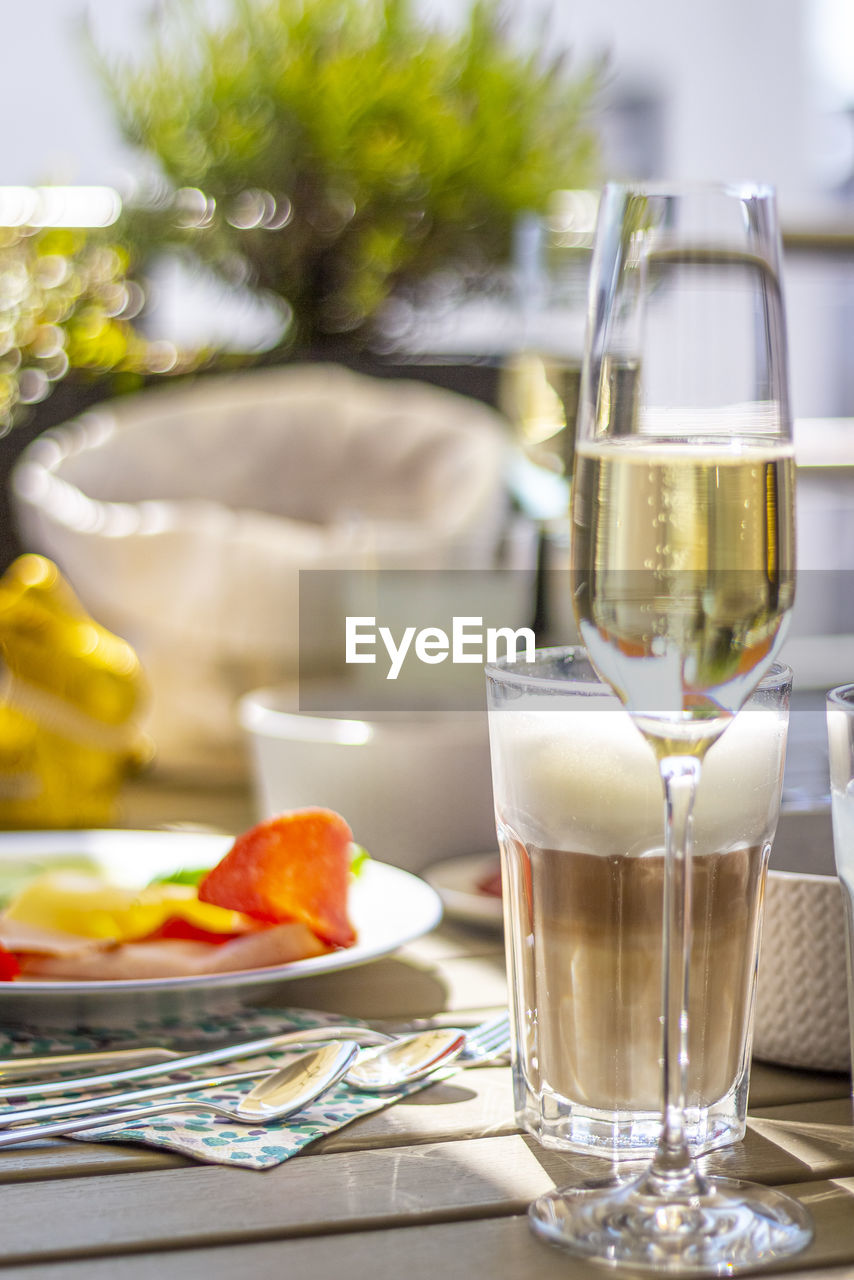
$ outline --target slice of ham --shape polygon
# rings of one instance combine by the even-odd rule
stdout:
[[[197,976],[274,966],[327,953],[330,949],[318,940],[305,925],[293,922],[256,931],[219,945],[187,940],[162,939],[143,942],[113,944],[40,930],[0,918],[0,942],[16,954],[20,963],[22,979],[83,981],[137,980]]]
[[[23,922],[1,915],[0,920],[0,945],[15,953],[25,953],[50,957],[71,957],[102,952],[112,945],[110,941],[84,937]]]
[[[204,964],[205,954],[213,949],[206,944],[185,941],[165,940],[160,942],[116,944],[104,949],[93,949],[75,954],[53,955],[29,955],[18,953],[22,980],[36,979],[79,981],[98,981],[152,979],[193,975]]]
[[[329,953],[333,948],[325,944],[305,925],[300,922],[292,921],[238,937],[229,942],[213,948],[205,966],[200,972],[211,973],[251,969],[284,964]]]

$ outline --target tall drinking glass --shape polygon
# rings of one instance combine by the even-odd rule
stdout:
[[[690,1157],[685,1128],[685,1098],[688,1089],[692,874],[692,810],[705,754],[731,722],[771,665],[782,642],[794,595],[794,470],[775,195],[766,187],[702,186],[679,189],[614,186],[603,192],[594,250],[571,508],[572,595],[580,635],[599,674],[613,688],[654,753],[663,785],[665,862],[662,946],[661,1136],[651,1165],[636,1179],[556,1191],[535,1201],[529,1213],[535,1232],[578,1253],[616,1264],[697,1274],[720,1274],[775,1261],[806,1246],[812,1234],[803,1207],[775,1189],[705,1175]]]

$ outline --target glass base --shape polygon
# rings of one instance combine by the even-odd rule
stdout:
[[[545,1148],[600,1155],[618,1161],[651,1159],[658,1145],[661,1132],[661,1111],[602,1110],[582,1105],[543,1089],[537,1097],[523,1082],[516,1092],[516,1121]],[[742,1141],[745,1132],[746,1090],[739,1086],[718,1101],[704,1108],[692,1107],[686,1109],[685,1119],[686,1137],[691,1155],[698,1156]]]
[[[807,1247],[813,1236],[812,1224],[806,1211],[797,1201],[772,1188],[728,1178],[701,1179],[699,1194],[669,1199],[650,1190],[646,1174],[631,1182],[590,1185],[581,1189],[556,1190],[540,1197],[529,1207],[529,1219],[533,1232],[550,1243],[608,1266],[624,1265],[656,1272],[677,1272],[687,1275],[721,1275],[774,1263]]]
[[[652,1107],[612,1106],[595,1105],[587,1098],[571,1097],[556,1086],[555,1074],[543,1072],[541,1059],[526,1039],[526,1015],[519,1011],[517,995],[516,1025],[524,1028],[513,1057],[512,1074],[515,1115],[518,1124],[546,1148],[601,1155],[616,1161],[651,1160],[658,1146],[661,1130],[660,1098]],[[742,1141],[746,1126],[750,1058],[748,1050],[724,1094],[689,1098],[683,1114],[686,1141],[691,1155],[697,1157]]]

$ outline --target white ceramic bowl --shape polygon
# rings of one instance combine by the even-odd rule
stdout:
[[[350,824],[356,840],[381,861],[415,871],[448,856],[478,852],[496,845],[486,711],[389,712],[372,718],[354,718],[297,712],[294,695],[285,690],[260,690],[247,695],[239,702],[239,720],[248,737],[259,819],[292,808],[320,805],[339,811]]]
[[[782,812],[767,882],[765,913],[758,977],[753,1047],[756,1058],[792,1067],[832,1071],[849,1070],[850,1053],[844,910],[840,884],[833,871],[832,835],[829,808],[825,806],[808,811]]]

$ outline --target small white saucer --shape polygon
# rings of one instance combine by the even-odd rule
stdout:
[[[488,853],[460,856],[437,862],[420,873],[422,877],[440,895],[446,916],[468,923],[501,928],[503,923],[502,901],[500,897],[482,891],[478,886],[498,869],[499,855],[496,850]]]

